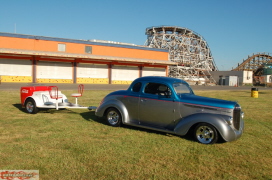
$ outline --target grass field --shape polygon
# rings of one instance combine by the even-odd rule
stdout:
[[[195,94],[224,99],[239,101],[245,113],[245,132],[239,140],[232,142],[209,145],[203,145],[194,141],[189,137],[183,137],[136,128],[128,127],[115,128],[105,125],[104,121],[96,117],[93,111],[83,110],[54,110],[42,111],[34,115],[25,113],[21,108],[19,91],[0,91],[1,104],[0,127],[0,170],[39,170],[40,180],[59,180],[124,179],[166,179],[170,180],[181,179],[229,179],[233,180],[258,179],[268,180],[272,178],[272,120],[271,116],[272,92],[268,90],[259,92],[259,98],[250,98],[250,91],[196,91]],[[97,106],[101,99],[110,91],[85,91],[83,97],[79,99],[79,104],[87,106]],[[63,91],[68,96],[73,91]],[[72,97],[69,101],[75,101]]]

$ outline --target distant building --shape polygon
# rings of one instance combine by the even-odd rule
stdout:
[[[251,71],[212,71],[211,74],[215,80],[217,85],[235,86],[239,86],[248,84],[252,84],[253,82],[253,72]]]
[[[135,78],[152,75],[157,76],[168,76],[168,66],[177,64],[168,60],[168,50],[151,48],[144,46],[138,46],[130,44],[106,41],[88,40],[79,40],[39,36],[7,33],[0,33],[0,74],[2,82],[15,82],[38,83],[82,83],[105,84],[130,84]]]

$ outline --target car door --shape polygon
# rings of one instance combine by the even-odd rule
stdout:
[[[129,92],[128,96],[126,96],[123,102],[124,103],[128,113],[129,120],[130,121],[126,123],[135,124],[139,125],[139,110],[140,94],[142,86],[142,83],[140,82],[136,82],[138,83],[135,83],[129,91]]]
[[[143,92],[140,97],[139,108],[139,116],[140,124],[146,126],[168,129],[169,129],[173,128],[175,121],[174,117],[175,117],[176,110],[179,104],[174,101],[173,94],[169,87],[167,85],[160,83],[155,83],[149,82],[151,83],[147,83],[145,87]]]

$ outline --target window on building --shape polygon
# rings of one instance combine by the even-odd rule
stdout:
[[[58,51],[60,51],[65,52],[66,50],[66,44],[58,44]]]
[[[92,53],[92,47],[90,46],[85,46],[85,53],[93,54]]]

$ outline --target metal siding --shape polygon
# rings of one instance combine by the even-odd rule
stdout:
[[[131,81],[139,77],[139,71],[138,67],[134,66],[116,66],[114,65],[112,69],[112,80],[118,80]]]
[[[32,76],[32,61],[30,60],[24,60],[6,59],[0,59],[0,75],[17,76]]]
[[[72,65],[71,63],[53,62],[45,62],[39,61],[37,64],[37,78],[52,79],[72,79],[73,76]]]
[[[100,64],[85,64],[79,63],[77,69],[77,77],[80,78],[108,78],[108,65]]]
[[[166,69],[164,68],[155,68],[151,67],[153,68],[147,67],[143,67],[142,76],[166,76]]]
[[[134,57],[128,57],[124,59],[124,57],[114,56],[102,55],[84,54],[61,52],[46,51],[26,50],[21,49],[18,51],[17,49],[1,48],[0,49],[0,54],[22,55],[26,55],[46,57],[50,56],[50,57],[58,59],[60,56],[60,58],[65,60],[67,57],[67,60],[73,58],[81,59],[89,61],[92,60],[100,60],[103,62],[105,61],[118,62],[133,63],[141,63],[146,64],[144,63],[151,64],[149,63],[155,64],[164,65],[162,66],[171,65],[177,65],[177,63],[175,62],[163,60],[155,59],[138,58]]]
[[[116,47],[127,48],[144,50],[148,50],[160,52],[168,52],[168,50],[166,49],[151,48],[146,46],[128,45],[121,44],[107,43],[96,42],[87,40],[68,39],[64,38],[50,37],[43,36],[27,35],[23,34],[7,33],[0,32],[0,36],[7,37],[23,38],[28,39],[42,40],[51,41],[63,42],[74,43],[82,44],[95,45],[105,46]]]

